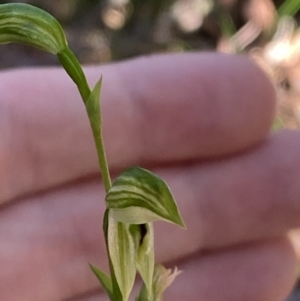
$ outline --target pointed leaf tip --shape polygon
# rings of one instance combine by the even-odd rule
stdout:
[[[99,281],[109,297],[112,301],[113,293],[112,282],[110,277],[104,272],[100,269],[90,263],[89,264],[89,265],[91,269]]]
[[[177,207],[176,203],[167,184],[159,177],[153,173],[140,167],[134,167],[126,170],[117,178],[106,196],[107,207],[112,212],[112,216],[117,220],[125,223],[140,224],[151,222],[157,220],[164,220],[178,225],[185,229],[185,225]]]

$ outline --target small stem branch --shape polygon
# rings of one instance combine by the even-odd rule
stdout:
[[[89,87],[85,76],[81,66],[79,62],[74,54],[68,46],[67,48],[57,54],[59,60],[66,71],[75,83],[86,106],[92,93]],[[111,181],[105,151],[102,134],[102,123],[101,118],[100,105],[95,112],[90,112],[87,110],[90,123],[92,128],[94,139],[96,145],[99,163],[103,181],[106,192],[111,188]],[[96,114],[100,115],[95,118],[99,118],[98,122],[93,122],[93,118],[92,114]]]

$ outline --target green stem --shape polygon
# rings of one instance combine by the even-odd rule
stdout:
[[[68,46],[67,48],[57,54],[59,60],[66,71],[75,83],[86,106],[92,92],[88,85],[85,75],[79,62],[74,54]],[[100,107],[96,112],[91,112],[87,110],[88,115],[92,129],[95,143],[96,144],[98,159],[102,176],[103,181],[106,192],[111,188],[111,181],[104,145],[102,133],[102,127]],[[99,115],[100,121],[95,123],[91,120],[93,119],[92,113],[95,113]]]
[[[57,54],[57,56],[62,65],[68,74],[75,83],[77,86],[83,100],[86,105],[87,100],[88,101],[91,91],[89,87],[85,76],[81,66],[75,55],[69,47],[67,47],[62,51]]]
[[[92,91],[89,87],[84,73],[80,64],[70,48],[66,47],[64,50],[57,54],[59,60],[68,74],[76,84],[86,108],[92,130],[97,152],[99,165],[100,167],[102,178],[106,193],[111,189],[111,180],[104,145],[102,131],[102,121],[100,104],[100,100],[98,99],[94,102]],[[108,220],[107,218],[108,210],[106,210],[103,221],[103,227],[108,255],[109,254],[107,242],[107,236]],[[114,287],[115,301],[121,301],[122,299],[121,294],[118,287],[116,287],[116,281],[113,277],[114,281]],[[102,79],[101,78],[94,89],[98,97],[101,91]],[[109,258],[111,274],[114,278],[114,273],[110,258]]]
[[[102,126],[100,126],[100,129],[97,127],[91,122],[90,123],[92,128],[94,139],[96,145],[98,157],[98,159],[101,171],[103,181],[106,193],[110,190],[111,186],[111,180],[107,161],[106,156],[102,133]]]

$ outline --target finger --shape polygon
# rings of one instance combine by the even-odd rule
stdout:
[[[161,239],[161,250],[170,249],[175,257],[185,253],[192,253],[200,249],[211,249],[222,248],[237,244],[251,242],[281,235],[292,229],[300,228],[300,188],[298,180],[300,176],[300,156],[299,152],[300,144],[300,132],[285,131],[270,136],[268,140],[257,148],[226,160],[215,162],[208,162],[193,166],[170,169],[158,173],[167,180],[178,202],[180,210],[186,222],[187,232],[182,231],[171,225],[158,225],[159,228],[157,232]],[[181,241],[175,248],[171,248],[173,241]],[[168,257],[163,257],[164,261]]]
[[[178,276],[172,284],[166,291],[164,300],[181,301],[181,300],[198,301],[198,300],[209,301],[219,300],[226,301],[284,301],[291,291],[295,282],[296,276],[296,262],[293,250],[288,241],[284,238],[280,238],[265,243],[245,246],[238,249],[231,249],[202,256],[195,257],[179,265],[183,272]],[[91,293],[89,295],[74,299],[74,301],[98,301],[105,297],[97,292]],[[135,291],[134,296],[139,292]]]
[[[10,206],[0,213],[0,295],[6,300],[24,301],[55,300],[64,300],[71,297],[84,295],[88,292],[97,290],[99,285],[89,269],[87,261],[107,270],[107,264],[101,229],[101,216],[104,208],[98,200],[103,198],[103,192],[99,188],[98,181],[80,185],[73,189],[63,188],[58,192],[47,193],[42,198],[33,198],[17,206]],[[223,272],[227,270],[238,272],[224,287],[240,278],[241,270],[237,271],[236,266],[244,267],[247,272],[248,266],[261,267],[265,269],[263,275],[269,275],[281,273],[278,283],[282,280],[281,275],[285,280],[281,293],[287,290],[288,285],[291,281],[290,267],[294,262],[291,255],[289,248],[283,247],[284,251],[277,255],[276,260],[270,254],[264,256],[255,264],[250,260],[255,253],[247,252],[238,255],[243,248],[238,248],[238,252],[231,255],[225,255],[223,265],[212,256],[214,264],[206,263],[203,268],[202,263],[195,265],[201,272],[202,277],[207,274],[209,265],[216,267],[220,264]],[[163,232],[159,230],[156,241],[158,262],[173,260],[191,255],[191,245],[200,246],[198,241],[187,241],[171,232],[167,234],[172,237],[172,243],[166,244],[166,237]],[[268,262],[267,258],[273,258],[274,262],[280,262],[286,266],[286,270],[275,264],[276,270],[268,271],[269,266],[273,266]],[[185,272],[181,277],[188,277],[192,276],[196,279],[195,272],[189,265],[184,268]],[[245,260],[232,263],[235,268],[230,267],[224,263],[229,259],[239,258],[244,256]],[[198,229],[188,229],[185,234],[190,240],[189,231],[200,233]],[[224,250],[220,249],[213,254],[220,256]],[[212,279],[220,269],[209,274]],[[201,289],[208,289],[206,281]],[[280,248],[281,242],[273,248]],[[252,276],[256,271],[250,270]],[[221,276],[215,280],[221,281]],[[14,286],[17,280],[19,286]],[[266,281],[262,281],[263,288]],[[196,252],[202,251],[199,248]],[[14,291],[10,287],[15,287]],[[208,253],[204,255],[209,257]]]
[[[157,164],[169,162],[177,162],[201,158],[220,156],[236,152],[256,144],[264,138],[269,129],[274,113],[274,91],[264,75],[245,58],[211,54],[180,54],[182,55],[155,56],[98,68],[87,68],[88,79],[93,83],[103,73],[104,83],[102,105],[105,138],[109,162],[114,171],[134,164]],[[73,84],[60,69],[25,69],[16,71],[8,71],[1,74],[0,129],[0,161],[1,165],[0,182],[0,200],[3,202],[16,197],[77,179],[98,171],[96,154],[84,108]]]
[[[185,300],[196,301],[200,300],[207,301],[217,300],[228,301],[281,301],[285,299],[291,291],[296,279],[296,264],[295,255],[291,246],[286,239],[281,238],[262,244],[253,245],[210,254],[192,260],[182,267],[183,272],[175,281],[166,292],[166,300]]]
[[[125,94],[122,101],[124,105],[117,113],[114,109],[120,105],[120,99],[115,99],[115,105],[103,103],[103,109],[108,108],[114,112],[106,115],[108,125],[106,132],[110,133],[110,127],[130,109],[131,115],[127,123],[136,126],[129,131],[116,130],[122,138],[121,147],[127,142],[134,143],[128,150],[132,157],[126,165],[136,163],[137,158],[142,161],[159,162],[218,156],[239,151],[256,144],[264,138],[268,132],[274,116],[274,91],[270,84],[263,74],[246,58],[211,54],[180,54],[167,56],[147,57],[120,64],[115,68],[115,78],[119,78]],[[115,86],[107,82],[103,90],[103,98],[111,101],[110,92],[105,90]],[[115,149],[116,153],[111,150],[111,158],[115,160],[119,154],[119,149]],[[124,163],[120,157],[121,162],[115,167],[123,167]],[[252,83],[246,80],[258,76]],[[248,91],[251,95],[246,96],[244,91]],[[124,140],[124,132],[129,134]]]
[[[69,301],[107,301],[107,296],[104,295],[104,294],[97,292],[92,292],[88,293],[88,296],[85,296],[73,298]]]
[[[87,291],[98,289],[99,285],[88,266],[88,262],[95,264],[107,270],[106,250],[102,233],[102,216],[104,208],[103,200],[104,196],[98,180],[87,184],[83,184],[70,188],[65,187],[55,192],[51,192],[39,197],[33,197],[24,202],[16,203],[0,211],[0,295],[3,300],[26,301],[43,301],[63,300],[83,294]]]
[[[158,224],[159,229],[156,233],[157,257],[158,262],[179,259],[202,250],[223,249],[231,246],[277,237],[294,227],[300,226],[299,217],[299,197],[300,193],[298,184],[300,156],[298,152],[300,141],[300,135],[296,132],[283,132],[272,137],[254,150],[217,163],[209,162],[197,165],[157,170],[167,180],[179,204],[187,225],[187,232],[172,226]],[[101,220],[104,208],[103,200],[104,192],[97,180],[50,192],[41,197],[36,197],[7,208],[0,213],[0,264],[2,268],[0,272],[1,295],[14,300],[35,301],[36,295],[41,300],[58,300],[63,297],[70,297],[71,291],[76,295],[98,287],[86,264],[87,260],[103,267],[107,266],[104,259],[105,249],[101,234]],[[16,278],[21,279],[18,287],[23,290],[10,290]],[[41,291],[32,295],[32,288],[40,283]],[[40,277],[40,271],[45,273],[48,277]],[[49,291],[48,297],[41,294]]]

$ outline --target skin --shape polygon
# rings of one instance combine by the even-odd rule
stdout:
[[[127,166],[138,165],[147,167],[161,175],[169,183],[187,225],[186,232],[170,224],[156,223],[157,262],[169,262],[168,267],[177,265],[184,271],[166,292],[165,300],[242,301],[282,301],[291,291],[296,279],[296,255],[287,236],[289,230],[300,226],[300,188],[298,180],[300,176],[300,133],[289,131],[269,133],[275,111],[276,99],[273,87],[259,69],[246,58],[213,54],[190,54],[153,56],[105,66],[86,68],[88,80],[93,85],[102,73],[104,80],[102,103],[104,137],[110,166],[114,177]],[[84,107],[73,84],[62,69],[40,69],[4,70],[0,75],[0,216],[0,294],[2,300],[27,301],[87,301],[106,300],[87,265],[88,261],[105,268],[107,264],[101,228],[104,192],[98,172],[97,158]]]

